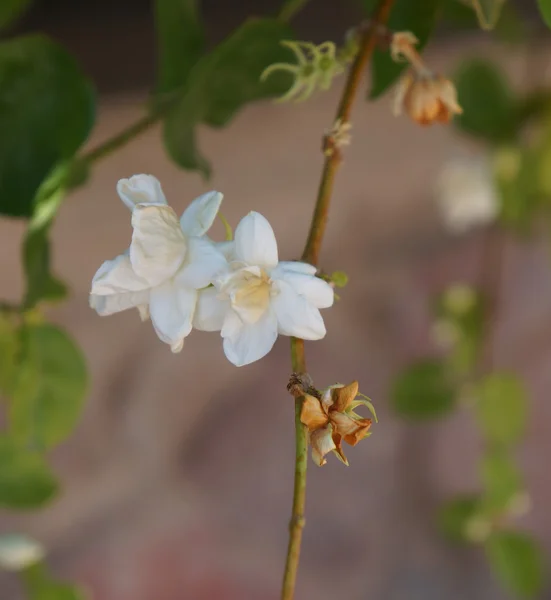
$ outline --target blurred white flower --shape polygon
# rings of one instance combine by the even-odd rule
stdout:
[[[256,211],[243,218],[236,229],[234,242],[225,244],[224,251],[230,262],[227,271],[214,279],[214,287],[201,291],[193,325],[198,329],[206,331],[220,331],[224,341],[224,350],[228,359],[237,366],[249,364],[265,356],[272,348],[279,334],[310,340],[317,340],[325,337],[326,331],[319,309],[331,306],[334,300],[334,291],[328,283],[315,276],[316,267],[300,262],[279,262],[277,244],[273,230],[267,220]]]
[[[449,162],[440,173],[436,183],[436,196],[437,204],[444,222],[449,231],[455,234],[463,233],[475,227],[489,224],[495,220],[499,213],[500,207],[498,195],[490,166],[485,159],[462,159]]]
[[[198,290],[209,285],[217,273],[225,268],[226,261],[221,251],[204,235],[215,219],[223,197],[221,193],[213,191],[199,197],[192,202],[179,220],[173,209],[168,206],[159,181],[151,175],[136,175],[128,179],[119,180],[117,190],[123,202],[132,212],[133,233],[130,248],[124,253],[102,265],[93,278],[90,297],[90,306],[102,316],[108,315],[134,307],[139,308],[142,318],[150,316],[157,335],[176,352],[182,349],[185,337],[190,333],[198,296]]]
[[[0,536],[0,568],[12,571],[18,571],[24,569],[41,560],[45,554],[44,548],[36,541],[22,534],[4,534]]]

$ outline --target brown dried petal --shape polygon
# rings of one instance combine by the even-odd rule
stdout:
[[[327,462],[324,456],[336,448],[332,435],[333,431],[331,426],[329,423],[326,427],[313,431],[310,435],[310,442],[312,449],[312,460],[319,466],[323,466]]]
[[[358,428],[353,432],[344,436],[344,441],[350,445],[354,446],[365,437],[368,432],[370,428],[372,423],[371,419],[363,419],[356,421]]]
[[[357,381],[353,381],[352,383],[342,387],[334,388],[332,391],[333,404],[330,411],[344,412],[356,397],[358,393],[359,385]]]
[[[348,414],[334,411],[332,411],[329,416],[332,425],[337,433],[344,437],[344,436],[355,433],[362,425],[364,419],[358,421],[356,420]]]
[[[301,422],[307,427],[310,432],[325,426],[328,422],[328,418],[321,405],[320,401],[316,398],[308,394],[304,398],[301,413]]]
[[[342,449],[342,438],[339,434],[334,432],[332,437],[335,445],[335,449],[333,451],[338,458],[347,466],[349,466],[348,461]]]

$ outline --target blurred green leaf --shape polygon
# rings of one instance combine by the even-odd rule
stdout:
[[[505,0],[472,0],[473,6],[475,11],[481,28],[487,30],[492,30],[496,25],[499,20],[500,16]]]
[[[17,19],[21,17],[26,10],[30,7],[32,0],[0,0],[0,29],[4,29],[14,23]]]
[[[519,43],[523,41],[527,38],[528,32],[526,23],[515,7],[510,3],[505,3],[502,7],[498,21],[494,25],[493,31],[495,38],[502,42],[515,43]],[[442,20],[457,29],[478,29],[480,25],[473,4],[468,0],[443,0]]]
[[[208,178],[210,172],[210,165],[197,149],[195,135],[196,126],[202,122],[215,127],[223,127],[248,102],[279,95],[286,91],[291,84],[289,74],[276,74],[265,82],[260,82],[260,75],[266,67],[275,62],[285,62],[292,59],[288,50],[280,46],[279,41],[293,37],[286,25],[275,19],[250,19],[210,53],[199,60],[190,74],[186,88],[175,108],[165,121],[164,138],[168,152],[177,164],[186,169],[199,171]]]
[[[457,542],[470,542],[468,527],[470,522],[477,516],[479,509],[479,499],[475,496],[458,496],[444,503],[440,508],[437,515],[437,523],[440,530],[443,535],[452,541]]]
[[[43,562],[32,566],[24,570],[21,575],[23,580],[28,600],[85,600],[85,595],[76,587],[59,582],[52,578],[47,571]]]
[[[451,360],[458,373],[462,374],[471,369],[477,358],[480,344],[484,331],[484,308],[481,294],[475,289],[470,286],[462,284],[456,284],[449,287],[436,298],[436,306],[435,311],[438,322],[447,324],[451,331],[455,332],[457,338],[454,342]]]
[[[50,266],[50,250],[49,231],[58,210],[65,196],[72,177],[71,164],[63,164],[55,168],[48,178],[44,180],[37,193],[33,206],[33,213],[23,245],[23,262],[27,285],[23,304],[25,309],[32,309],[40,300],[57,301],[67,297],[67,287],[52,274]]]
[[[38,507],[50,500],[57,490],[57,483],[53,475],[42,457],[34,452],[21,447],[12,439],[5,436],[0,436],[0,506],[16,509],[24,509]]]
[[[192,68],[203,54],[205,45],[205,36],[199,13],[197,0],[156,0],[155,4],[159,59],[158,92],[163,93],[172,91],[186,83]]]
[[[21,353],[9,413],[10,430],[23,443],[39,450],[47,449],[63,441],[72,431],[79,418],[87,387],[87,377],[85,361],[80,350],[62,330],[50,324],[28,325],[23,329]]]
[[[419,40],[418,50],[422,50],[426,44],[436,24],[436,19],[443,0],[425,0],[421,2],[413,2],[409,0],[396,0],[392,8],[387,28],[394,32],[411,31]],[[370,99],[376,99],[386,92],[391,85],[395,83],[402,73],[407,67],[407,63],[398,63],[393,61],[388,50],[383,51],[376,49],[374,53],[372,67],[372,82],[370,94]],[[371,17],[378,3],[378,0],[360,0],[367,15]]]
[[[497,450],[491,450],[484,455],[481,460],[479,469],[484,489],[483,504],[486,510],[494,516],[499,516],[506,512],[510,505],[511,501],[522,489],[522,478],[512,458],[508,454],[503,451]]]
[[[538,5],[542,16],[544,21],[550,29],[551,27],[551,0],[537,0]]]
[[[439,361],[426,360],[411,365],[397,377],[391,391],[391,400],[396,411],[403,416],[414,419],[422,419],[438,417],[448,412],[453,408],[455,400],[455,391],[449,379],[444,365]]]
[[[71,158],[86,139],[94,121],[94,96],[91,86],[80,70],[74,58],[58,44],[41,35],[32,35],[0,42],[0,163],[2,167],[0,174],[0,213],[12,216],[27,217],[32,214],[33,200],[40,185],[58,162]]]
[[[524,433],[527,419],[527,399],[525,391],[521,383],[516,376],[509,374],[493,373],[480,382],[475,392],[477,397],[476,410],[476,417],[483,434],[491,444],[502,445],[510,445],[518,442]]]
[[[456,126],[464,132],[491,142],[504,142],[514,138],[516,127],[515,121],[516,107],[514,96],[503,74],[490,62],[480,59],[470,59],[462,64],[454,79],[457,89],[459,102],[463,109],[464,113],[454,120]]]
[[[18,345],[18,336],[15,324],[8,314],[5,314],[0,311],[0,396],[5,393],[7,396],[11,388],[15,370]]]
[[[521,597],[530,598],[534,597],[541,592],[544,582],[544,558],[541,550],[534,539],[524,533],[512,531],[500,531],[493,534],[486,543],[486,552],[491,566],[497,578],[507,590]]]

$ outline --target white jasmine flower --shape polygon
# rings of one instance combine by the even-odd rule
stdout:
[[[11,571],[17,571],[22,570],[41,560],[45,554],[44,548],[36,541],[22,534],[5,534],[0,536],[0,568]]]
[[[455,160],[447,164],[436,181],[436,197],[438,206],[445,224],[452,233],[463,233],[475,227],[488,224],[495,220],[499,213],[500,208],[498,194],[494,184],[492,172],[486,160],[464,160]]]
[[[176,352],[182,349],[185,337],[190,333],[198,296],[198,290],[209,285],[217,273],[225,268],[226,261],[221,251],[204,235],[214,221],[223,197],[221,193],[213,191],[199,197],[192,202],[179,220],[172,208],[168,206],[159,181],[151,175],[138,175],[118,181],[117,190],[123,202],[132,212],[133,233],[130,248],[124,253],[102,265],[93,278],[89,305],[102,316],[108,315],[134,307],[138,308],[143,319],[150,316],[157,335]]]
[[[224,350],[228,359],[237,366],[249,364],[265,356],[272,349],[278,334],[293,336],[308,340],[317,340],[325,337],[326,331],[319,309],[331,306],[334,300],[334,291],[328,283],[315,276],[316,267],[300,262],[279,262],[277,244],[273,230],[267,220],[258,213],[252,212],[243,218],[236,229],[234,243],[225,246],[226,256],[231,260],[228,270],[214,280],[214,287],[201,291],[193,327],[207,331],[220,331],[224,341]]]

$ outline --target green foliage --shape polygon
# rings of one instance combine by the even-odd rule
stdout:
[[[159,60],[158,93],[170,92],[184,85],[192,68],[204,52],[205,42],[204,31],[200,19],[197,0],[156,0],[155,5]]]
[[[40,185],[57,163],[71,158],[86,139],[94,121],[94,94],[88,81],[81,72],[74,58],[56,43],[41,35],[33,35],[0,42],[0,159],[0,214],[26,218],[32,214],[34,197]]]
[[[471,542],[469,534],[469,525],[477,516],[479,509],[479,499],[475,496],[457,496],[441,506],[437,515],[437,522],[440,532],[453,542]]]
[[[425,0],[421,3],[408,0],[396,0],[392,8],[388,25],[389,29],[396,32],[403,31],[412,31],[420,42],[417,47],[420,51],[426,44],[436,24],[437,17],[442,0]],[[398,63],[393,61],[388,50],[376,50],[373,57],[372,72],[372,84],[370,94],[370,99],[376,99],[386,92],[390,86],[394,84],[407,66],[407,63]],[[377,0],[361,0],[367,15],[371,16],[378,3]]]
[[[60,582],[52,578],[48,573],[43,563],[38,563],[24,570],[22,574],[23,581],[28,600],[85,600],[85,595],[75,587]]]
[[[519,43],[526,40],[528,33],[526,24],[522,17],[511,3],[502,3],[502,5],[498,19],[494,24],[492,28],[495,36],[499,41],[510,43]],[[480,24],[473,4],[468,4],[463,0],[444,0],[442,8],[442,19],[445,23],[449,23],[455,29],[478,29]]]
[[[489,443],[498,446],[507,446],[518,442],[524,433],[527,419],[527,400],[524,388],[518,378],[510,374],[494,373],[489,375],[479,383],[475,392],[477,397],[476,410],[476,417],[483,434]]]
[[[63,331],[50,324],[24,326],[22,332],[21,351],[9,411],[10,432],[24,444],[34,449],[43,450],[62,442],[72,431],[79,417],[87,386],[86,366],[81,351]]]
[[[0,3],[0,29],[4,29],[14,23],[29,7],[32,0],[2,0]]]
[[[501,13],[505,0],[472,0],[473,5],[481,28],[487,30],[493,30],[500,18]]]
[[[345,272],[341,271],[335,271],[331,274],[330,279],[337,288],[343,288],[347,285],[349,280],[348,276]]]
[[[537,0],[540,12],[542,16],[544,21],[550,29],[551,27],[551,0]]]
[[[535,597],[542,589],[544,582],[544,561],[542,552],[534,539],[524,533],[511,531],[499,531],[490,536],[486,543],[486,552],[493,571],[498,579],[506,588],[519,597],[528,598]]]
[[[23,246],[23,262],[27,285],[25,297],[23,304],[25,309],[32,309],[40,300],[53,301],[63,299],[67,294],[66,286],[52,274],[50,268],[50,252],[49,231],[58,210],[64,198],[72,175],[71,164],[62,164],[56,168],[48,178],[43,182],[38,191],[33,206],[33,212]]]
[[[290,84],[288,74],[273,76],[264,82],[260,82],[260,75],[269,64],[287,61],[289,51],[281,47],[279,42],[292,36],[286,25],[275,19],[250,19],[210,53],[200,59],[192,70],[182,95],[175,108],[165,121],[164,137],[167,150],[176,163],[185,169],[198,170],[207,178],[210,174],[210,164],[200,153],[196,145],[196,126],[203,122],[214,127],[223,127],[247,102],[279,95],[285,91]]]
[[[516,130],[516,104],[514,96],[503,74],[490,62],[476,58],[464,62],[454,78],[457,89],[459,103],[463,109],[463,114],[454,120],[455,124],[464,132],[489,142],[495,143],[508,141],[514,138]]]
[[[499,516],[507,512],[511,504],[512,499],[522,490],[522,479],[511,457],[506,453],[500,450],[493,450],[483,455],[480,465],[480,475],[485,490],[482,502],[485,509],[488,513],[494,516]]]
[[[50,500],[57,491],[57,483],[53,475],[50,471],[42,456],[21,446],[12,438],[0,435],[0,506],[16,509],[26,509],[40,506]]]
[[[435,360],[426,360],[412,364],[401,373],[395,381],[391,393],[391,400],[396,411],[406,417],[413,419],[422,419],[438,417],[448,412],[453,408],[455,400],[455,391],[444,365],[440,362]]]
[[[484,309],[481,295],[474,289],[469,286],[461,284],[455,284],[446,289],[442,294],[437,297],[435,312],[439,323],[445,324],[446,328],[453,334],[454,339],[452,344],[453,348],[450,358],[450,363],[459,376],[464,375],[475,365],[484,329]]]
[[[0,397],[4,394],[8,394],[11,387],[14,375],[18,348],[18,340],[17,331],[14,323],[8,314],[0,313]]]

